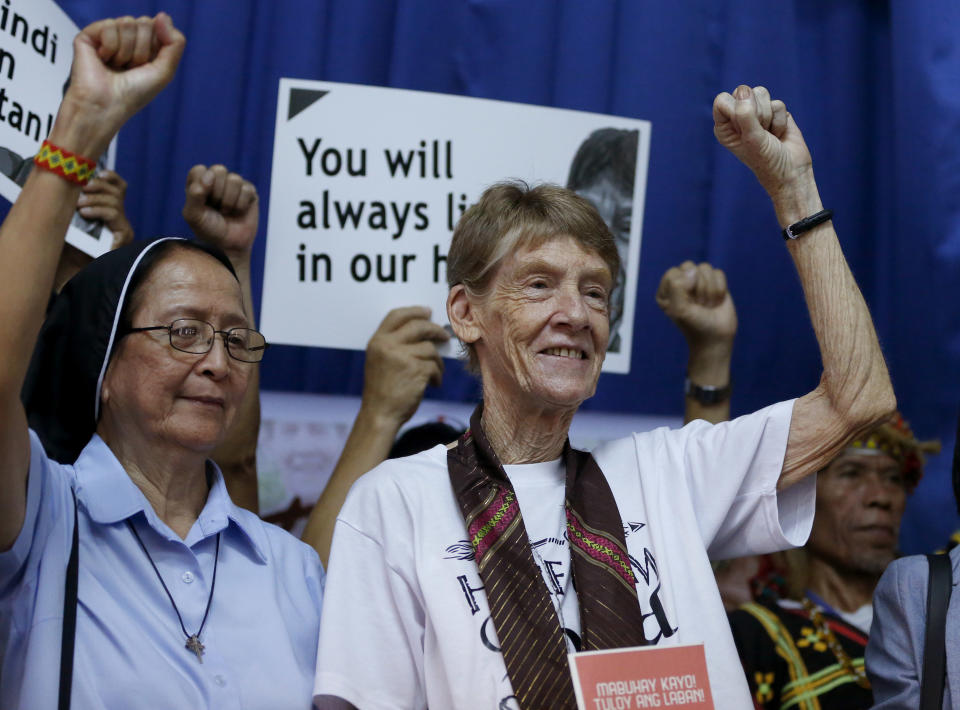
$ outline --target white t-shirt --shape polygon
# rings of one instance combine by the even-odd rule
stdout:
[[[379,708],[508,709],[516,706],[462,516],[449,482],[446,448],[441,446],[408,458],[385,462],[356,482],[337,518],[322,612],[315,694],[339,696],[363,710]],[[751,707],[751,699],[708,560],[769,552],[804,544],[813,523],[815,485],[813,476],[778,494],[775,487],[782,467],[793,403],[784,402],[715,427],[699,420],[679,430],[659,429],[604,444],[593,452],[618,504],[645,620],[645,636],[658,646],[704,643],[714,701],[718,709]],[[577,634],[579,626],[572,587],[568,589],[569,550],[560,533],[564,479],[555,464],[509,467],[529,536],[535,547],[554,599],[562,598],[564,625]]]
[[[580,631],[579,606],[570,576],[571,556],[566,533],[565,486],[566,472],[561,458],[550,462],[519,465],[505,465],[504,469],[515,490],[534,560],[539,567],[567,638],[567,651],[572,652],[580,649]]]

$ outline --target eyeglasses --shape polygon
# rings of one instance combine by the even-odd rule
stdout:
[[[232,328],[228,330],[216,330],[212,324],[198,319],[176,319],[168,326],[153,326],[126,329],[123,334],[161,330],[167,330],[171,347],[182,352],[197,354],[206,354],[212,349],[216,334],[221,335],[229,355],[236,360],[249,363],[260,362],[269,345],[262,334],[256,330],[245,328]]]

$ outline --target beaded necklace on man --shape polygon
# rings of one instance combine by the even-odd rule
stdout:
[[[870,689],[870,683],[863,668],[855,667],[851,658],[839,642],[823,615],[820,609],[808,596],[804,596],[802,600],[803,607],[817,631],[824,640],[842,668],[856,679],[857,684],[866,689]]]

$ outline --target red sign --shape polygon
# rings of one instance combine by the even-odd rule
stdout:
[[[707,671],[703,644],[657,648],[652,646],[584,652],[568,655],[579,709],[584,710],[634,710],[648,708],[682,708],[686,710],[714,710]]]

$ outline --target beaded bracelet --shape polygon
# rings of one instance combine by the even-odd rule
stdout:
[[[86,184],[93,175],[96,167],[96,162],[83,157],[54,145],[48,140],[44,140],[40,150],[34,158],[34,163],[39,167],[54,173],[69,181],[82,186]]]

